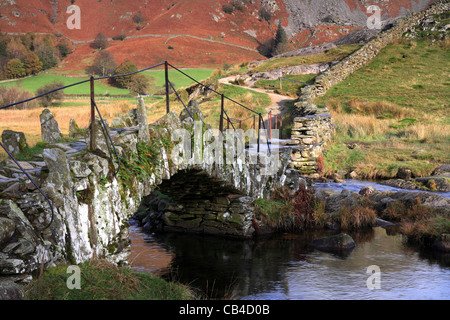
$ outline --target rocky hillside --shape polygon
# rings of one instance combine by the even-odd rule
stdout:
[[[336,0],[329,1],[321,0],[236,0],[134,0],[0,0],[0,31],[11,33],[23,33],[30,32],[59,34],[72,40],[77,49],[76,56],[65,62],[68,69],[80,67],[92,60],[93,53],[89,45],[100,31],[110,38],[127,38],[123,41],[115,41],[109,49],[120,61],[129,58],[141,65],[146,65],[166,59],[178,62],[185,66],[214,65],[232,61],[251,61],[265,58],[256,50],[263,44],[274,37],[279,21],[285,26],[295,47],[311,46],[338,39],[354,30],[365,26],[367,19],[366,7],[373,4],[381,6],[383,21],[403,15],[411,10],[416,11],[425,8],[433,0],[400,0],[396,1]],[[67,13],[67,7],[73,4],[81,9],[81,29],[69,29],[66,24],[72,13]]]

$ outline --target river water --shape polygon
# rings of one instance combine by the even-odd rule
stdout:
[[[395,300],[426,299],[450,299],[450,255],[439,254],[406,244],[402,235],[398,233],[395,226],[382,228],[378,227],[362,232],[349,232],[357,244],[353,250],[344,255],[330,254],[313,249],[310,244],[313,239],[334,234],[330,231],[311,231],[300,234],[277,234],[249,240],[236,240],[210,236],[168,233],[160,234],[146,234],[133,221],[130,229],[131,247],[130,264],[137,270],[157,274],[165,278],[187,284],[206,297],[211,298],[278,300],[297,300],[346,299],[359,300],[372,299]],[[368,272],[368,268],[374,265],[380,268],[380,289],[369,289],[367,285],[368,279],[372,274]],[[327,189],[337,188],[331,184]]]

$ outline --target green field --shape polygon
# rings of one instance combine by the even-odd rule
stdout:
[[[6,82],[0,83],[0,86],[13,86],[17,85],[35,94],[39,88],[49,83],[56,81],[60,81],[65,85],[69,85],[78,82],[89,79],[88,77],[68,77],[61,75],[43,73],[32,77]],[[129,95],[131,94],[129,90],[115,87],[111,85],[105,80],[95,82],[95,91],[96,95],[112,96]],[[149,78],[150,84],[150,94],[159,93],[163,88],[165,81],[165,75],[164,71],[158,70],[156,71],[147,71],[143,73]],[[188,86],[194,82],[184,75],[174,70],[169,70],[169,79],[177,89]],[[213,69],[187,69],[182,71],[199,81],[205,80],[207,78],[213,73]],[[88,82],[83,84],[65,89],[65,94],[70,95],[90,95],[90,84]]]

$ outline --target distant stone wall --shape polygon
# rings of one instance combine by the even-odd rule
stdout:
[[[391,28],[379,34],[372,40],[357,51],[323,73],[317,76],[314,84],[304,87],[301,92],[299,100],[295,105],[296,108],[293,114],[293,123],[291,139],[298,144],[297,150],[293,153],[291,161],[291,166],[303,174],[310,174],[317,172],[317,159],[326,149],[327,145],[331,139],[335,128],[333,120],[327,108],[318,108],[315,104],[315,99],[320,96],[325,94],[330,88],[346,79],[349,76],[366,65],[386,46],[396,40],[402,37],[402,35],[412,29],[428,16],[449,11],[450,7],[448,0],[437,2],[424,11],[412,14],[396,21]]]

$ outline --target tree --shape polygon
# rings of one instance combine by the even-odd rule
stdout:
[[[28,51],[22,43],[18,38],[12,38],[10,42],[7,44],[6,49],[7,56],[11,59],[23,59],[24,57]]]
[[[33,42],[34,50],[35,53],[39,58],[43,65],[41,69],[48,69],[53,67],[57,65],[59,61],[55,47],[54,42],[52,38],[46,36],[45,38],[36,37]]]
[[[281,54],[290,50],[291,48],[289,44],[289,40],[287,35],[284,29],[281,24],[282,23],[279,23],[275,39],[272,55],[275,56]]]
[[[108,46],[108,40],[106,36],[102,33],[99,33],[92,44],[92,48],[102,50],[107,48]]]
[[[33,74],[33,75],[38,73],[38,72],[42,70],[43,64],[39,59],[39,57],[33,52],[29,52],[25,57],[24,61],[24,65],[25,71],[27,75]]]
[[[126,74],[134,72],[138,70],[136,65],[128,59],[121,63],[117,69],[116,68],[115,75],[117,75]],[[123,88],[127,88],[130,83],[132,79],[132,75],[126,75],[128,76],[124,76],[115,78],[115,81],[118,86]]]
[[[26,73],[24,65],[20,60],[21,59],[12,59],[7,63],[6,68],[7,77],[11,79],[22,77],[26,75]]]
[[[117,66],[112,55],[109,51],[101,51],[101,52],[97,54],[92,65],[87,69],[88,73],[95,74],[103,77],[109,75],[113,74],[117,67]]]
[[[39,102],[42,106],[47,107],[55,100],[61,100],[64,98],[64,94],[63,90],[59,90],[46,95],[42,97],[41,97]],[[59,81],[55,81],[51,83],[50,83],[39,88],[36,93],[39,95],[56,89],[64,86],[64,83],[63,83]]]
[[[137,74],[133,75],[131,80],[129,84],[128,83],[128,88],[133,92],[141,95],[148,94],[149,90],[149,81],[147,77],[145,75],[141,74]]]
[[[72,44],[67,39],[63,39],[57,44],[57,48],[61,59],[63,59],[69,55],[72,51]]]

